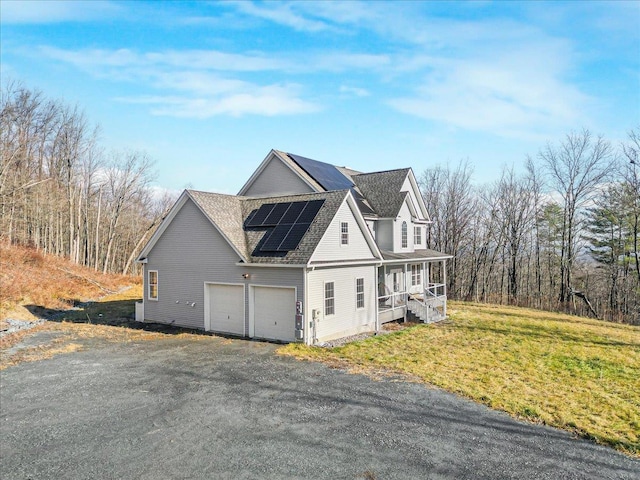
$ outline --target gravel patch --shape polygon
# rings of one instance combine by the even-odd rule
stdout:
[[[19,331],[26,330],[33,328],[46,322],[46,319],[39,319],[32,321],[28,321],[13,319],[7,319],[5,320],[9,327],[0,331],[0,339],[6,335],[14,333]]]

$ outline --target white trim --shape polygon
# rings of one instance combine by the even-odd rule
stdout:
[[[217,282],[211,281],[204,281],[204,325],[205,331],[211,331],[211,320],[210,303],[209,292],[207,287],[213,285],[238,286],[243,286],[243,335],[246,335],[245,329],[246,307],[246,300],[245,284],[243,283]],[[231,332],[225,332],[231,334]],[[218,332],[221,333],[226,333],[224,332]]]
[[[146,277],[147,283],[147,299],[150,301],[159,301],[159,274],[157,269],[155,270],[149,270],[145,273],[147,273]],[[150,274],[155,272],[156,276],[156,294],[157,292],[156,298],[152,298],[150,294],[151,283],[149,278]]]
[[[234,265],[241,267],[255,267],[288,268],[305,268],[309,265],[305,264],[292,264],[270,263],[252,263],[238,262]]]
[[[297,301],[297,287],[293,286],[270,285],[268,284],[248,284],[249,290],[249,329],[248,336],[252,338],[255,337],[255,316],[254,291],[254,287],[263,288],[269,288],[290,289],[294,289],[294,302]],[[292,307],[292,311],[295,312],[295,303]],[[295,326],[295,313],[294,314],[294,328]],[[302,308],[307,308],[304,304]],[[275,340],[280,340],[278,339],[272,339]]]
[[[414,193],[418,201],[419,207],[423,214],[425,219],[429,222],[431,222],[430,215],[429,217],[427,209],[425,203],[414,175],[413,171],[410,167],[408,176],[411,184],[414,190]]]

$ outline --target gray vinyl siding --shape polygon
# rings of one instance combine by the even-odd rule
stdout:
[[[377,281],[376,266],[366,266],[316,269],[308,273],[308,291],[309,313],[318,308],[321,312],[316,327],[317,338],[319,342],[367,331],[373,331],[376,327],[376,285]],[[334,282],[334,296],[335,314],[327,316],[324,311],[324,282]],[[358,309],[356,304],[356,278],[364,278],[365,308]]]
[[[275,195],[312,193],[313,189],[309,186],[294,172],[280,160],[274,157],[270,161],[244,194],[246,196],[255,197]]]
[[[245,284],[245,335],[248,331],[249,306],[248,298],[249,284],[288,286],[297,287],[298,299],[303,300],[303,274],[300,268],[249,268],[235,265],[239,260],[238,255],[193,202],[189,198],[158,240],[147,256],[148,262],[145,266],[145,284],[144,315],[146,321],[170,324],[191,328],[204,329],[204,283],[218,283]],[[146,273],[150,270],[158,270],[158,302],[147,299]],[[249,274],[248,280],[241,277],[245,273]]]
[[[386,220],[378,220],[376,223],[376,242],[379,248],[383,250],[393,251],[394,227],[394,220],[384,219]]]

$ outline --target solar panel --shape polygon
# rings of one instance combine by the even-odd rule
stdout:
[[[262,223],[263,226],[274,226],[280,223],[283,216],[290,207],[291,203],[277,203],[271,212]]]
[[[287,155],[313,178],[327,191],[349,189],[355,185],[333,165],[292,154]]]
[[[292,224],[296,222],[300,214],[303,210],[307,202],[302,201],[300,202],[295,202],[291,203],[290,207],[281,219],[280,223],[286,224],[287,223]]]
[[[246,226],[249,227],[257,227],[262,226],[264,221],[272,211],[276,204],[264,204],[251,216],[247,219]]]
[[[279,247],[293,225],[291,224],[283,224],[275,227],[266,238],[261,245],[260,250],[265,251],[281,251]]]
[[[294,202],[290,204],[285,214],[278,225],[266,234],[258,249],[263,252],[285,252],[296,249],[322,206],[325,200],[315,200],[304,202]]]
[[[309,228],[311,223],[302,223],[293,225],[279,246],[277,251],[288,251],[293,250],[298,247],[300,242]]]
[[[298,218],[297,223],[311,223],[319,211],[323,204],[325,200],[315,200],[307,202],[304,209],[300,214]]]

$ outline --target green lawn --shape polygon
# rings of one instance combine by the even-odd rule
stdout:
[[[345,365],[357,371],[370,373],[384,371],[406,374],[425,382],[467,397],[517,417],[569,430],[636,456],[640,455],[640,328],[521,308],[450,302],[449,319],[439,324],[414,326],[400,331],[330,349],[291,344],[280,349],[281,354]]]

